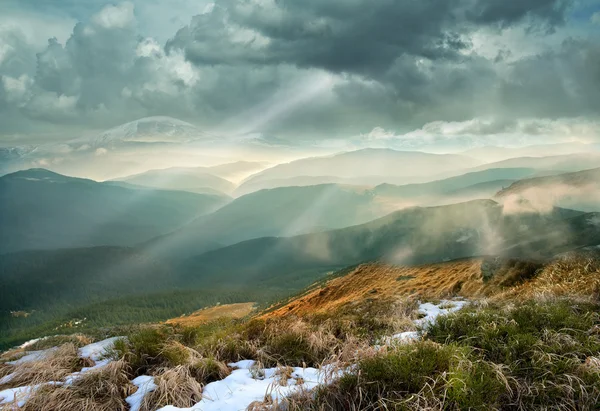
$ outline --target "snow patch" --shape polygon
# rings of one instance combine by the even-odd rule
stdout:
[[[144,375],[136,378],[131,382],[138,387],[135,393],[126,398],[125,401],[130,405],[130,411],[139,411],[142,404],[143,399],[146,394],[155,390],[157,386],[154,382],[154,377]]]
[[[420,304],[419,311],[423,316],[423,317],[415,321],[415,325],[425,328],[434,323],[440,315],[446,315],[459,310],[469,303],[461,300],[443,300],[438,304],[426,303]]]
[[[41,340],[44,340],[48,338],[49,337],[41,337],[43,338],[38,338],[30,340],[20,345],[19,348],[24,349],[32,345]]]
[[[42,360],[48,357],[51,353],[58,348],[54,347],[48,349],[28,352],[27,354],[17,360],[6,363],[12,365],[17,365],[29,362],[37,361]]]
[[[203,398],[200,402],[189,408],[180,408],[172,406],[168,406],[158,409],[162,411],[233,411],[245,410],[254,401],[265,401],[265,397],[269,397],[275,402],[301,390],[311,390],[320,385],[326,384],[332,377],[331,367],[326,366],[319,369],[309,367],[305,368],[294,367],[286,385],[282,386],[278,383],[279,377],[279,368],[269,368],[261,369],[260,377],[252,369],[256,363],[250,359],[228,365],[234,369],[230,375],[222,380],[207,384],[203,390]]]
[[[115,342],[120,339],[122,339],[125,337],[113,337],[94,343],[90,344],[79,349],[79,353],[80,357],[92,359],[94,361],[98,361],[104,358],[113,347]]]

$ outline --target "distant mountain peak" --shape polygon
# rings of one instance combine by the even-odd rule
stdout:
[[[3,177],[8,178],[24,178],[29,177],[42,179],[49,178],[64,177],[64,176],[44,168],[32,168],[30,169],[22,170],[12,173],[8,174]]]
[[[93,139],[91,143],[92,147],[104,147],[124,143],[183,143],[201,140],[209,140],[215,138],[192,124],[178,119],[166,116],[153,116],[143,118],[123,124],[105,131]]]

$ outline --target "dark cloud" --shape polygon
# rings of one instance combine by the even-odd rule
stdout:
[[[165,45],[140,34],[147,23],[141,23],[132,3],[105,6],[74,27],[71,37],[63,44],[52,38],[41,52],[35,50],[15,31],[0,34],[0,39],[11,47],[0,50],[0,133],[17,130],[20,124],[39,122],[106,128],[144,116],[167,115],[220,131],[261,132],[267,135],[311,140],[369,133],[375,126],[403,133],[435,121],[456,122],[494,116],[499,123],[475,123],[472,135],[491,133],[498,127],[508,127],[523,117],[553,118],[583,116],[595,117],[600,103],[600,52],[592,35],[560,42],[547,40],[554,30],[563,30],[562,39],[569,38],[571,0],[378,0],[218,0],[211,11],[191,17],[190,23],[177,31]],[[477,37],[501,39],[509,31],[527,31],[532,51],[521,53],[520,44],[508,41],[486,54],[477,48]],[[87,14],[90,8],[71,2],[76,14]],[[51,9],[59,0],[46,0],[41,6]]]
[[[600,104],[600,44],[594,41],[569,39],[558,47],[543,52],[533,57],[523,59],[513,64],[510,74],[501,86],[501,92],[499,110],[511,116],[517,115],[535,117],[567,117],[589,115],[598,116]]]
[[[469,33],[483,27],[505,28],[517,24],[550,29],[563,23],[570,2],[563,0],[526,0],[515,2],[500,0],[443,0],[402,1],[388,0],[374,2],[367,0],[339,1],[308,0],[300,2],[294,0],[237,2],[230,0],[224,0],[216,4],[213,13],[197,16],[167,44],[167,48],[179,48],[185,50],[187,58],[197,64],[294,64],[300,67],[320,68],[336,72],[347,72],[371,75],[383,73],[400,58],[406,55],[434,60],[459,58],[461,51],[469,47]]]

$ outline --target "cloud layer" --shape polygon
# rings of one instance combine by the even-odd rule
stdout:
[[[43,7],[50,23],[43,30],[58,32],[43,45],[26,25],[37,18],[30,1],[11,3],[10,13],[25,22],[21,27],[0,18],[0,141],[20,136],[62,133],[71,137],[147,116],[164,115],[183,119],[209,131],[230,134],[258,133],[297,142],[370,135],[374,129],[393,135],[469,136],[511,134],[555,137],[556,130],[571,134],[563,139],[573,139],[578,132],[591,142],[598,138],[598,110],[600,106],[600,24],[591,3],[562,0],[425,0],[421,1],[317,0],[296,1],[290,0],[219,0],[214,4],[180,1],[180,8],[196,14],[177,30],[184,20],[158,0],[105,5],[100,0],[88,3],[46,1]],[[66,41],[65,27],[77,21]]]

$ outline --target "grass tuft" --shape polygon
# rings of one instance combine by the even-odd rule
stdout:
[[[97,370],[85,373],[68,386],[45,385],[35,391],[22,409],[24,411],[124,411],[128,410],[128,406],[124,399],[136,389],[129,381],[129,368],[125,361],[115,361]]]
[[[93,365],[93,361],[78,357],[78,348],[74,345],[69,343],[52,350],[46,357],[39,360],[27,362],[15,365],[12,371],[12,377],[8,383],[0,386],[0,389],[34,385],[50,382],[58,382],[64,379],[68,375],[85,367]]]
[[[146,395],[142,403],[141,411],[154,411],[162,407],[169,405],[184,408],[191,407],[202,399],[202,387],[200,383],[194,379],[188,367],[180,365],[170,369],[167,369],[156,377],[154,381],[158,388]]]

